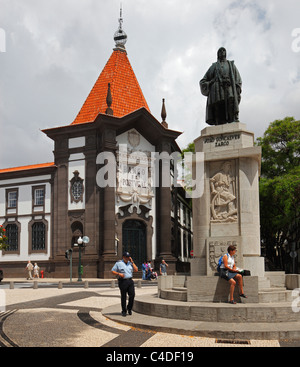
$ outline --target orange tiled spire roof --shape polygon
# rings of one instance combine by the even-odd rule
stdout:
[[[114,39],[116,43],[116,47],[104,68],[90,93],[76,118],[72,124],[76,124],[89,122],[93,122],[99,113],[106,114],[108,106],[107,102],[108,90],[108,84],[110,84],[110,90],[112,99],[112,103],[109,107],[113,111],[113,115],[117,117],[122,117],[135,111],[143,107],[150,111],[134,72],[129,61],[125,47],[127,40],[127,36],[122,27],[123,20],[122,15],[122,7],[120,10],[119,28],[114,35]]]
[[[122,117],[143,107],[150,111],[134,72],[129,61],[125,47],[127,40],[127,36],[122,27],[123,20],[122,15],[122,7],[120,10],[119,27],[114,36],[116,47],[96,82],[80,111],[72,124],[76,124],[89,122],[93,122],[99,113],[105,114],[108,107],[107,103],[108,85],[110,82],[110,87],[112,99],[112,103],[110,107],[113,111],[113,115],[117,117]]]
[[[107,104],[106,100],[108,88],[108,84],[109,82],[111,87],[112,103],[111,108],[113,111],[113,115],[117,117],[122,117],[140,108],[144,107],[150,112],[149,108],[143,94],[128,58],[126,51],[116,48],[113,52],[111,56],[82,107],[76,118],[72,124],[84,123],[89,122],[93,122],[99,113],[105,114],[107,108]]]

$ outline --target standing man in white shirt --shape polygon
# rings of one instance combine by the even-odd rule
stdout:
[[[128,252],[123,252],[123,259],[115,263],[112,269],[112,274],[118,276],[118,283],[121,295],[122,316],[126,317],[126,314],[132,315],[132,309],[134,301],[135,294],[134,283],[132,278],[133,276],[133,272],[137,272],[138,269]],[[126,296],[128,292],[129,300],[126,308]]]
[[[25,269],[28,273],[28,275],[27,280],[31,280],[33,279],[32,276],[32,272],[34,268],[31,262],[32,261],[28,261],[27,265]]]

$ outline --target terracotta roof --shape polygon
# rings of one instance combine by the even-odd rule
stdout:
[[[122,117],[143,107],[150,111],[138,82],[125,51],[118,49],[114,49],[113,53],[104,68],[90,93],[76,118],[72,124],[76,124],[89,122],[93,122],[99,113],[105,114],[107,107],[106,100],[109,82],[111,86],[112,102],[111,108],[115,117]]]
[[[17,167],[2,169],[0,169],[0,174],[2,173],[6,173],[20,171],[27,170],[38,169],[42,168],[53,167],[55,166],[54,162],[50,162],[52,163],[47,163],[31,165]]]

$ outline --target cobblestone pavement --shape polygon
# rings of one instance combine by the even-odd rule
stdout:
[[[0,289],[0,300],[2,299],[2,309],[0,304],[0,347],[110,347],[114,348],[119,347],[210,347],[281,347],[281,342],[274,340],[250,340],[245,344],[219,343],[216,339],[210,338],[171,334],[160,332],[141,330],[112,321],[103,316],[101,312],[106,307],[120,303],[119,288],[98,287],[85,289],[79,288],[48,289],[44,288],[34,289],[30,288],[24,289]],[[146,296],[154,292],[156,287],[150,286],[136,289],[136,296]],[[134,318],[134,314],[125,318]]]

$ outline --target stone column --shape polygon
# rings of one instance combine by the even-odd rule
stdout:
[[[100,189],[102,192],[100,200],[101,200],[100,207],[100,218],[102,218],[102,229],[103,233],[100,233],[100,237],[102,240],[102,255],[100,259],[100,267],[99,271],[100,277],[107,278],[112,278],[111,269],[112,267],[117,260],[117,257],[115,253],[115,187],[107,186]],[[105,128],[101,136],[102,138],[102,150],[105,152],[110,152],[115,154],[116,146],[116,133],[114,129]],[[107,174],[113,174],[111,171]]]
[[[158,210],[157,222],[159,246],[159,260],[163,258],[168,264],[168,274],[174,274],[176,270],[176,258],[172,255],[171,240],[171,228],[172,224],[171,219],[171,194],[170,179],[168,183],[164,182],[166,177],[170,177],[170,159],[166,156],[167,157],[162,156],[159,169],[160,178],[159,179],[159,188],[157,188],[158,194],[157,206]],[[160,152],[165,152],[169,155],[171,151],[170,143],[166,142],[162,142],[160,149]],[[167,172],[167,175],[164,176],[163,172]]]
[[[55,148],[54,152],[55,158],[55,164],[58,166],[54,177],[53,194],[54,202],[53,200],[52,219],[52,256],[55,261],[57,261],[64,258],[65,251],[70,244],[68,234],[68,199],[69,195],[68,168],[68,139],[57,139],[55,142]]]
[[[207,169],[204,169],[203,185],[204,185],[203,191],[201,197],[193,199],[193,241],[194,257],[190,260],[191,266],[191,273],[194,275],[206,275],[206,240],[209,236],[210,222],[210,209],[209,186],[209,181]],[[197,164],[198,163],[194,161],[193,170],[194,171]],[[196,180],[196,175],[193,175],[193,179]]]

